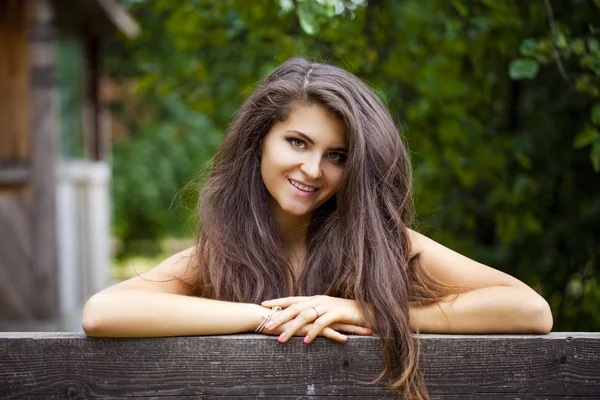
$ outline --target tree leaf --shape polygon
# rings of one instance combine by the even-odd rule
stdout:
[[[592,108],[591,113],[591,119],[593,124],[596,125],[600,126],[600,103],[596,103]]]
[[[600,54],[600,41],[594,38],[592,38],[588,40],[588,47],[591,53]]]
[[[589,126],[577,134],[574,141],[574,148],[581,148],[587,146],[592,143],[599,141],[600,143],[600,134],[596,128]]]
[[[512,79],[516,80],[529,79],[533,79],[536,77],[539,70],[539,66],[538,62],[532,59],[528,58],[521,58],[513,60],[510,64],[509,69],[509,75]]]
[[[314,35],[317,31],[316,26],[316,22],[314,14],[304,5],[307,3],[300,3],[297,8],[297,12],[300,24],[303,31],[309,35]]]
[[[581,55],[585,53],[585,44],[583,40],[584,39],[579,38],[578,39],[574,39],[571,44],[571,48],[573,52],[577,55]]]
[[[590,158],[592,162],[594,169],[596,172],[600,172],[600,140],[595,142],[590,153]]]
[[[567,48],[567,40],[564,34],[561,33],[557,35],[556,42],[556,46],[561,49],[564,49],[566,46]]]
[[[465,5],[462,1],[454,1],[452,5],[460,16],[463,17],[467,17],[468,13],[467,7]]]
[[[521,55],[529,57],[534,57],[536,52],[537,46],[537,42],[533,39],[524,39],[521,43],[519,49]]]

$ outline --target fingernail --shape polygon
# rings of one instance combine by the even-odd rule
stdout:
[[[265,301],[261,302],[261,305],[265,305],[269,303],[269,301]]]
[[[365,330],[369,332],[373,332],[372,331],[370,328],[366,327],[364,327]]]
[[[269,321],[265,326],[266,329],[270,329],[274,326],[274,322],[273,321]]]
[[[340,335],[342,339],[343,337],[343,340],[347,340],[349,338],[347,336],[342,334],[343,335]]]
[[[305,343],[309,343],[310,339],[311,338],[307,335],[306,337],[305,335],[304,342]]]
[[[283,333],[278,337],[278,341],[282,342],[285,338],[286,337],[285,333]]]

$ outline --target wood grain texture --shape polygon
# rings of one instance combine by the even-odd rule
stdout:
[[[306,346],[298,337],[283,345],[273,337],[249,334],[242,335],[137,339],[107,339],[87,338],[82,334],[34,333],[0,333],[0,398],[17,397],[55,399],[67,398],[112,397],[238,399],[267,397],[274,398],[394,398],[383,382],[372,385],[360,384],[377,376],[382,367],[378,337],[352,337],[344,345],[321,338]],[[600,333],[553,333],[549,335],[421,335],[422,350],[422,367],[433,399],[600,399]]]

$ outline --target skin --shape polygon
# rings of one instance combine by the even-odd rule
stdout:
[[[288,246],[294,248],[303,247],[312,212],[328,200],[337,192],[342,180],[347,149],[344,127],[340,121],[321,107],[316,105],[295,105],[292,109],[287,120],[274,124],[261,143],[261,173],[263,181],[270,195],[270,206],[275,220],[288,241]],[[311,192],[306,192],[293,186],[292,181],[317,190]]]
[[[264,182],[272,197],[271,207],[276,221],[286,236],[291,239],[287,244],[292,248],[301,248],[312,212],[332,196],[340,185],[343,173],[343,163],[331,161],[331,147],[346,147],[342,123],[318,105],[304,106],[296,105],[287,121],[274,125],[264,141],[261,168]],[[420,329],[417,320],[427,318],[442,321],[446,320],[448,325],[438,324],[429,327],[431,331],[441,331],[454,329],[467,332],[490,329],[503,329],[498,325],[497,316],[489,317],[489,321],[485,321],[485,309],[470,306],[464,301],[481,302],[479,298],[491,295],[508,295],[525,302],[536,304],[532,316],[540,322],[539,332],[550,331],[552,324],[552,317],[546,302],[530,288],[513,277],[462,256],[415,232],[410,231],[413,247],[421,256],[422,263],[434,275],[444,282],[457,285],[466,285],[476,289],[469,294],[461,295],[439,307],[426,307],[410,311],[415,329]],[[327,336],[342,343],[348,337],[340,333],[328,331],[336,324],[344,324],[336,328],[358,334],[371,334],[370,328],[366,327],[355,301],[327,296],[304,297],[300,296],[269,300],[261,304],[266,307],[280,306],[285,310],[275,313],[266,327],[266,333],[276,334],[280,332],[278,340],[284,343],[293,336],[306,333],[303,341],[308,344],[327,329]],[[299,197],[287,179],[298,180],[318,188],[318,192],[310,198]],[[448,315],[456,315],[457,308],[461,312],[479,313],[484,325],[469,325],[468,319],[451,321],[447,319]],[[302,132],[310,138],[310,143],[303,137],[299,137],[292,132]],[[507,313],[506,318],[514,319],[514,313]],[[510,305],[518,309],[518,302]],[[524,326],[518,329],[528,329]]]
[[[304,256],[304,242],[308,225],[313,212],[336,193],[342,181],[347,148],[346,137],[342,122],[319,105],[302,105],[296,104],[292,109],[287,120],[274,124],[261,143],[261,174],[266,187],[271,196],[270,205],[275,220],[287,241],[287,251],[298,274]],[[303,298],[299,297],[280,304],[287,306],[292,306],[291,300],[300,305],[288,309],[279,316],[280,326],[284,321],[285,315],[297,317],[278,338],[284,342],[286,336],[296,334],[301,330],[311,329],[317,335],[334,323],[344,323],[346,329],[363,334],[370,334],[370,329],[359,326],[350,329],[348,325],[360,325],[362,320],[356,311],[355,302],[332,298],[338,305],[345,304],[347,308],[343,315],[354,314],[354,318],[340,318],[323,326],[321,324],[332,318],[333,314],[328,312],[326,320],[314,321],[316,312],[311,308],[293,313],[296,308],[310,307],[309,303],[302,303]],[[337,340],[344,341],[348,338],[338,332],[328,332]],[[294,186],[292,181],[315,190],[308,193]],[[266,329],[274,334],[273,322]],[[273,306],[264,302],[264,306]],[[302,318],[297,315],[304,312]]]
[[[270,314],[273,306],[282,306],[283,310],[275,313],[262,333],[279,336],[279,342],[285,342],[293,336],[304,336],[305,343],[309,343],[319,335],[341,342],[349,339],[340,332],[370,335],[355,301],[326,296],[294,297],[266,300],[262,305],[211,300],[197,296],[193,289],[197,273],[189,265],[190,258],[194,256],[195,249],[191,248],[170,257],[148,272],[103,290],[90,298],[84,307],[82,325],[87,336],[108,337],[140,337],[210,335],[251,332]],[[340,158],[347,145],[342,123],[321,107],[313,105],[295,105],[287,120],[274,125],[261,143],[261,170],[265,184],[271,196],[270,205],[274,218],[286,240],[284,248],[297,274],[303,264],[305,252],[304,243],[311,213],[338,191],[345,165]],[[435,279],[448,285],[467,286],[473,290],[429,306],[409,309],[413,331],[436,333],[548,333],[552,327],[552,315],[547,302],[535,291],[514,277],[465,257],[414,231],[408,231],[412,251],[420,253],[421,266]],[[319,190],[309,196],[290,185],[289,179],[301,182]]]

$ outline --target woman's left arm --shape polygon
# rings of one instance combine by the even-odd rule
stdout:
[[[420,253],[420,265],[435,279],[445,284],[468,287],[474,289],[457,295],[448,296],[447,300],[427,306],[411,308],[411,325],[415,331],[426,333],[533,333],[544,334],[551,331],[553,323],[551,310],[544,298],[524,283],[507,274],[467,258],[416,232],[409,230],[413,252]]]

